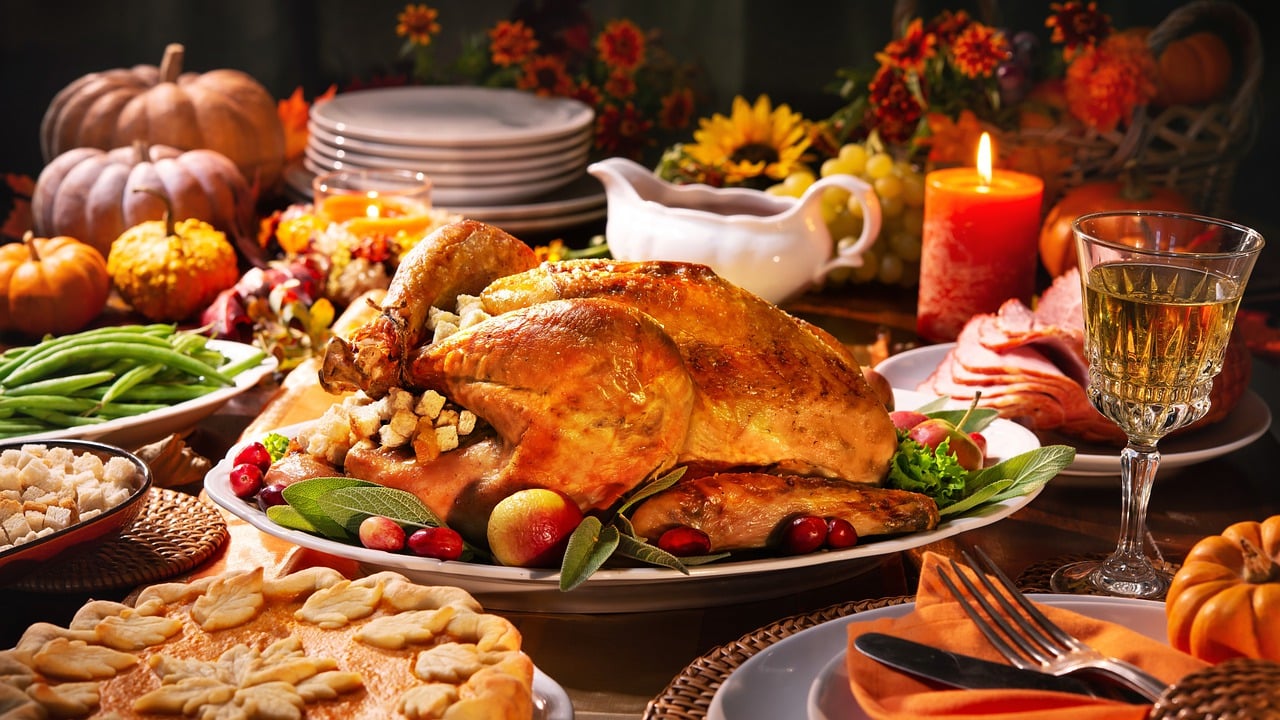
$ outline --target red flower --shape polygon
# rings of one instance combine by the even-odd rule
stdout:
[[[521,21],[501,21],[489,32],[491,57],[494,64],[501,67],[507,67],[520,64],[538,48],[538,42],[534,36],[533,30]]]
[[[630,73],[619,70],[615,70],[610,75],[604,86],[604,91],[608,94],[615,98],[624,99],[631,97],[635,93],[637,86],[634,78]]]
[[[662,98],[659,119],[660,127],[670,130],[685,128],[690,124],[693,115],[694,101],[693,91],[689,88],[677,88]]]
[[[398,16],[398,23],[396,29],[397,35],[409,38],[412,43],[423,46],[429,45],[433,36],[440,32],[441,28],[437,21],[439,13],[436,9],[424,4],[409,4]]]
[[[930,23],[926,31],[937,38],[937,42],[942,45],[950,45],[973,21],[967,12],[963,10],[953,12],[949,10],[943,10]]]
[[[936,54],[937,39],[934,35],[925,33],[922,20],[917,18],[910,23],[901,39],[889,42],[882,52],[876,54],[876,59],[883,65],[890,65],[902,71],[920,73],[924,71],[926,62]]]
[[[890,66],[886,65],[881,67],[871,82],[869,99],[872,105],[875,125],[886,142],[905,142],[913,135],[923,112],[923,108],[907,86],[901,74]]]
[[[1050,41],[1063,45],[1063,59],[1069,62],[1081,51],[1095,46],[1111,34],[1110,17],[1098,11],[1096,2],[1083,3],[1078,0],[1070,0],[1066,2],[1049,4],[1053,14],[1046,19],[1045,26],[1052,29]]]
[[[575,90],[574,82],[567,72],[563,60],[554,56],[535,55],[525,62],[521,76],[517,81],[517,88],[534,91],[537,95],[570,96]]]
[[[1070,112],[1091,127],[1103,132],[1112,131],[1123,122],[1129,121],[1136,107],[1149,101],[1155,94],[1156,63],[1145,42],[1135,35],[1112,35],[1096,46],[1082,51],[1068,67],[1065,83],[1065,93]]]
[[[628,101],[620,110],[617,105],[610,103],[603,108],[596,120],[596,147],[607,154],[639,159],[645,147],[651,142],[648,135],[654,125]]]
[[[1008,58],[1010,53],[1009,44],[1004,35],[989,26],[979,23],[971,23],[956,39],[952,46],[953,57],[956,68],[964,75],[971,78],[982,77],[991,77],[997,66]]]
[[[644,36],[635,24],[625,19],[609,21],[597,38],[596,45],[599,56],[604,63],[615,69],[627,71],[632,71],[639,67],[645,60],[646,45]]]
[[[573,99],[579,100],[590,107],[595,108],[601,103],[602,97],[600,90],[587,80],[583,79],[578,84],[568,96]]]

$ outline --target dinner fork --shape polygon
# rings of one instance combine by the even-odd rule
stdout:
[[[1156,701],[1167,687],[1165,683],[1129,662],[1105,655],[1066,632],[1050,620],[1024,596],[981,548],[973,548],[983,563],[981,568],[967,552],[962,551],[965,560],[1000,607],[995,607],[960,568],[953,558],[950,563],[954,573],[983,612],[977,609],[945,571],[939,573],[940,579],[985,637],[1013,666],[1059,675],[1080,671],[1102,672],[1150,701]],[[998,586],[989,576],[995,576]]]

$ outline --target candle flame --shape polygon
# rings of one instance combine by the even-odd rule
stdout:
[[[989,133],[983,132],[980,138],[977,155],[977,169],[982,185],[990,185],[992,181],[992,155],[993,155]]]

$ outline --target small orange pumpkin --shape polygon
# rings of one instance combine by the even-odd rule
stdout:
[[[103,256],[91,246],[70,237],[37,238],[27,231],[22,242],[0,246],[0,331],[16,331],[29,336],[58,335],[78,331],[99,315],[105,306],[110,292],[110,281]]]
[[[1237,656],[1280,661],[1280,516],[1272,516],[1260,522],[1250,521],[1235,523],[1218,535],[1204,538],[1194,546],[1175,575],[1166,597],[1167,635],[1172,646],[1214,664]]]
[[[1077,253],[1072,228],[1075,219],[1086,213],[1127,209],[1176,211],[1189,212],[1193,210],[1192,204],[1176,190],[1167,186],[1152,186],[1130,167],[1117,180],[1098,180],[1086,182],[1067,190],[1050,210],[1043,221],[1038,242],[1040,259],[1052,278],[1078,266]]]
[[[1219,98],[1226,92],[1232,76],[1232,55],[1226,43],[1217,33],[1203,31],[1191,34],[1169,43],[1158,57],[1157,94],[1153,102],[1158,106],[1181,105],[1195,105],[1210,102]]]

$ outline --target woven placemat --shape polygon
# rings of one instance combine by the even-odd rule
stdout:
[[[1022,572],[1016,580],[1018,587],[1024,592],[1055,593],[1051,586],[1051,577],[1058,568],[1064,565],[1080,561],[1100,561],[1109,556],[1105,552],[1094,554],[1072,554],[1059,556],[1040,561],[1029,566]],[[1177,572],[1180,565],[1166,561],[1161,561],[1162,568],[1171,575]],[[1163,596],[1155,599],[1163,600]]]
[[[776,642],[798,632],[825,622],[855,613],[912,601],[911,595],[890,597],[841,603],[809,613],[790,616],[743,636],[737,640],[717,647],[693,661],[659,695],[649,702],[644,713],[644,720],[672,719],[691,720],[704,718],[717,689],[730,674],[753,655]]]
[[[8,587],[19,590],[49,593],[74,593],[126,589],[172,577],[194,568],[212,555],[230,537],[225,520],[217,508],[193,495],[165,488],[152,487],[136,520],[118,536],[96,546],[54,560],[10,583]]]

